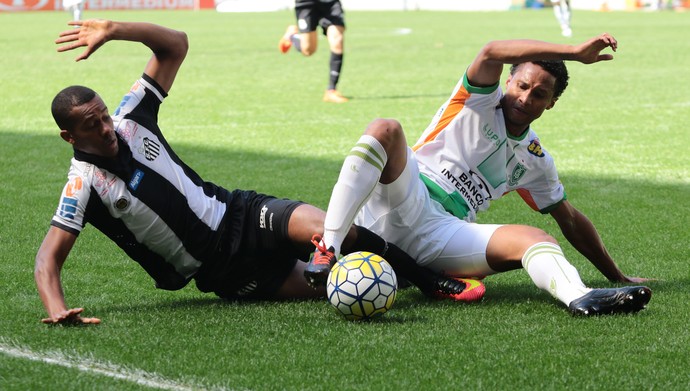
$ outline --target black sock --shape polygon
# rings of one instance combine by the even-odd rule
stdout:
[[[338,82],[342,66],[343,58],[343,54],[338,54],[331,52],[330,59],[330,70],[329,85],[328,89],[335,89]]]
[[[389,243],[379,236],[364,227],[356,226],[357,232],[357,238],[350,248],[347,249],[343,248],[342,254],[347,254],[354,251],[366,251],[374,253],[384,258],[392,267],[397,275],[407,280],[416,286],[424,293],[431,293],[435,288],[435,282],[437,274],[430,270],[419,266],[414,259],[394,244]]]

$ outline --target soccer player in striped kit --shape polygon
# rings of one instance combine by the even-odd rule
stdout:
[[[600,53],[606,48],[617,49],[617,42],[610,34],[603,34],[576,45],[563,45],[531,40],[493,41],[484,46],[470,65],[449,98],[440,108],[415,145],[408,148],[401,125],[395,120],[378,119],[372,122],[345,160],[328,206],[323,236],[305,273],[309,281],[320,281],[324,272],[333,262],[348,226],[353,222],[368,228],[400,247],[427,268],[453,276],[475,277],[524,268],[536,286],[548,292],[567,306],[573,314],[591,315],[638,311],[646,307],[652,291],[643,286],[590,290],[581,280],[577,271],[566,259],[556,239],[540,229],[524,225],[476,224],[476,213],[487,209],[492,201],[515,189],[535,209],[554,218],[568,241],[612,282],[641,283],[648,279],[625,276],[609,255],[594,225],[568,201],[552,159],[531,127],[531,123],[553,107],[567,85],[568,75],[563,59],[589,64],[612,59],[612,55]],[[498,83],[505,64],[513,64],[503,92]]]

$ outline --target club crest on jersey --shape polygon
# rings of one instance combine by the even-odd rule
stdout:
[[[527,170],[525,166],[520,163],[518,163],[514,168],[509,179],[508,183],[511,187],[517,185],[521,177],[525,174]]]
[[[159,144],[145,136],[143,140],[144,144],[144,154],[147,160],[152,161],[156,159],[160,153],[160,148]]]
[[[544,155],[542,148],[540,144],[539,139],[534,139],[527,148],[528,152],[538,157],[543,157]]]

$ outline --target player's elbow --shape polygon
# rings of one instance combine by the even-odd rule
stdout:
[[[45,258],[39,250],[35,258],[34,271],[34,276],[37,282],[38,281],[39,281],[43,275],[44,276],[47,272],[47,267],[48,263]]]
[[[500,54],[502,51],[503,42],[497,41],[491,41],[484,45],[478,54],[477,59],[484,62],[489,61],[495,60],[500,57]]]
[[[164,39],[158,42],[155,46],[151,46],[157,58],[161,61],[168,63],[182,63],[189,49],[189,43],[187,34],[185,32],[176,30],[168,30],[167,34]]]
[[[41,257],[37,255],[35,259],[34,272],[34,279],[37,286],[41,286],[42,281],[45,281],[48,274],[46,267],[46,263]]]
[[[58,256],[43,246],[41,246],[36,254],[34,268],[34,276],[37,282],[43,281],[52,275],[60,273],[61,265],[58,259]]]
[[[175,40],[177,44],[174,50],[176,57],[182,58],[186,57],[186,55],[189,49],[189,42],[188,37],[186,33],[182,31],[176,31],[177,36]]]

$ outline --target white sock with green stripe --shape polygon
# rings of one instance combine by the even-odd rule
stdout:
[[[525,253],[522,259],[522,265],[532,279],[536,286],[548,292],[553,296],[567,305],[573,300],[578,298],[590,291],[581,280],[578,272],[566,259],[559,245],[547,242],[540,242],[530,247]]]
[[[373,136],[363,135],[345,159],[340,172],[338,180],[333,189],[326,216],[324,226],[323,242],[328,247],[333,246],[337,255],[343,242],[356,215],[369,198],[381,176],[383,168],[387,161],[387,155],[383,147]]]

